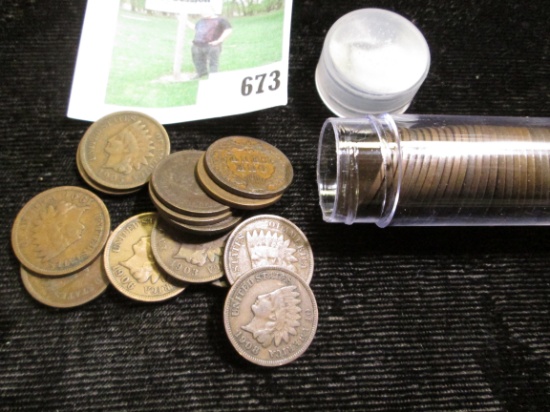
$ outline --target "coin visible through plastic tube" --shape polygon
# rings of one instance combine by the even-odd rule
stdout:
[[[277,267],[262,267],[253,270],[238,279],[229,291],[224,306],[224,325],[228,338],[238,353],[247,360],[260,366],[275,367],[290,363],[302,355],[310,345],[316,332],[318,320],[318,310],[314,295],[308,284],[295,274],[283,268]]]

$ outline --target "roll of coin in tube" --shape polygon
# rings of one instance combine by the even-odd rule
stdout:
[[[430,53],[428,45],[423,35],[415,25],[400,15],[390,11],[376,8],[367,8],[350,12],[336,21],[327,33],[315,76],[318,92],[325,105],[335,114],[340,117],[355,117],[365,114],[392,113],[403,113],[407,108],[428,74],[430,63]]]

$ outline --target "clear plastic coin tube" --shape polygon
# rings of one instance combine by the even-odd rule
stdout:
[[[381,227],[393,226],[492,225],[550,225],[550,118],[529,118],[429,115],[398,115],[380,114],[354,119],[330,118],[325,121],[320,135],[317,170],[317,178],[321,209],[324,221],[336,223],[374,223]]]

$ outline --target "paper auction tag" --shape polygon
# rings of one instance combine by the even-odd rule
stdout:
[[[112,112],[126,110],[140,111],[153,117],[164,124],[225,116],[249,112],[287,104],[289,43],[292,0],[262,0],[251,2],[229,2],[222,0],[125,0],[104,2],[88,0],[74,75],[68,110],[68,117],[92,121]]]

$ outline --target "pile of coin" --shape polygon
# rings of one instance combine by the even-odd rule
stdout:
[[[34,298],[47,305],[55,307],[72,307],[87,303],[101,294],[106,288],[108,284],[102,260],[102,252],[110,232],[110,217],[106,207],[101,199],[89,191],[78,187],[64,186],[47,190],[33,197],[19,212],[12,227],[11,241],[14,252],[21,264],[21,276],[25,287]]]
[[[170,154],[170,142],[164,128],[154,120],[140,113],[120,112],[106,116],[90,126],[78,146],[76,161],[79,172],[86,183],[96,190],[111,195],[130,194],[148,183],[149,194],[156,211],[139,214],[124,221],[111,234],[108,210],[99,198],[87,190],[75,187],[58,187],[39,194],[25,205],[15,220],[12,232],[13,249],[20,261],[23,283],[31,295],[44,304],[56,307],[71,307],[85,303],[100,295],[109,284],[126,297],[143,302],[160,302],[177,296],[193,283],[230,287],[224,310],[225,327],[230,341],[243,358],[262,366],[279,366],[292,361],[302,354],[311,343],[317,327],[318,311],[309,283],[313,273],[313,253],[304,233],[287,219],[273,215],[257,215],[244,220],[244,212],[269,206],[279,200],[292,181],[293,171],[290,162],[282,152],[265,142],[251,137],[232,136],[218,139],[205,151],[185,150]]]
[[[238,136],[230,136],[219,139],[210,145],[202,158],[198,161],[196,171],[198,182],[209,195],[222,203],[238,209],[252,210],[266,207],[278,201],[293,180],[293,171],[291,163],[283,153],[273,146],[257,138]]]
[[[149,181],[152,171],[170,152],[170,141],[164,127],[154,119],[142,113],[128,111],[112,113],[98,120],[89,127],[81,140],[77,150],[76,163],[80,174],[84,181],[94,189],[103,193],[114,195],[124,195],[137,191]]]

